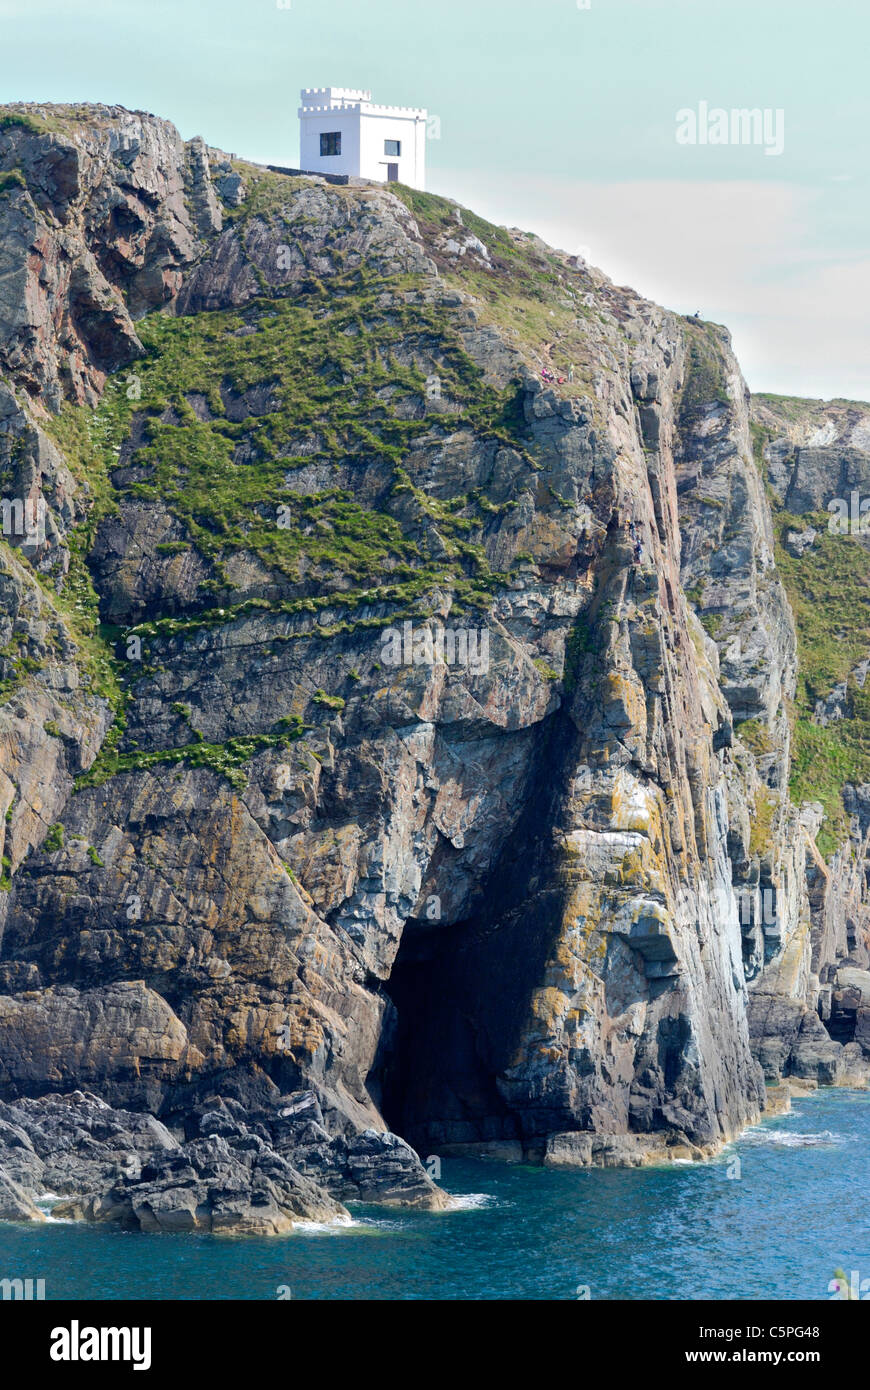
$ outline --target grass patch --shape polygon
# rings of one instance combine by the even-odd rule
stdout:
[[[766,791],[760,787],[756,795],[754,813],[751,823],[749,853],[763,858],[772,843],[773,822],[776,809],[776,800]]]
[[[19,168],[14,168],[6,171],[0,172],[0,193],[18,188],[26,188],[26,180],[22,172]]]
[[[58,852],[63,846],[64,842],[64,827],[62,823],[55,823],[50,826],[41,848],[48,853]]]
[[[749,719],[735,725],[734,732],[752,753],[757,758],[763,757],[773,752],[773,745],[768,727],[759,719]]]
[[[817,700],[824,698],[870,650],[870,554],[858,538],[828,532],[827,519],[816,514],[798,517],[782,512],[776,519],[777,542],[776,561],[796,619],[799,644],[798,710],[809,713]],[[811,524],[819,531],[816,542],[798,559],[786,550],[782,541],[788,529],[800,530]]]
[[[417,440],[433,431],[433,417],[401,418],[389,400],[425,398],[425,374],[414,358],[435,353],[443,392],[461,407],[450,428],[467,427],[482,437],[523,449],[515,434],[515,387],[502,393],[487,385],[442,312],[399,299],[409,277],[395,282],[397,304],[387,314],[374,303],[387,281],[369,287],[366,276],[348,275],[335,288],[336,310],[326,313],[319,301],[259,301],[243,313],[217,312],[181,318],[153,315],[138,327],[148,355],[137,367],[142,398],[128,399],[122,380],[111,383],[97,412],[67,411],[54,434],[80,460],[89,479],[96,464],[96,519],[122,497],[165,504],[181,526],[185,539],[162,544],[163,554],[194,546],[222,572],[222,565],[235,551],[253,554],[271,571],[310,592],[321,584],[331,590],[428,576],[429,583],[464,577],[491,591],[502,577],[491,574],[480,539],[489,513],[471,497],[439,500],[412,486],[402,464]],[[330,487],[300,495],[287,474],[306,464],[338,465],[379,465],[390,484],[376,505],[365,506],[348,488]],[[105,486],[115,451],[137,411],[142,416],[146,439],[129,460],[137,475],[114,490]],[[432,522],[448,555],[438,563],[427,562],[419,538]],[[232,420],[228,406],[259,392],[258,415]],[[209,419],[198,418],[190,398],[206,399]]]
[[[682,428],[691,428],[704,414],[712,403],[728,404],[729,398],[726,387],[725,369],[720,342],[712,325],[683,319],[683,329],[689,341],[686,374],[679,402],[679,419]]]
[[[296,726],[275,733],[236,737],[222,743],[195,742],[177,748],[119,753],[106,742],[92,767],[76,780],[75,791],[98,786],[120,773],[143,770],[162,765],[180,764],[188,768],[207,768],[224,776],[236,790],[244,790],[247,784],[247,776],[242,769],[257,753],[269,748],[288,747],[305,732]]]
[[[16,128],[22,128],[31,132],[40,134],[44,132],[47,126],[28,114],[12,111],[3,111],[0,115],[0,131]]]
[[[715,639],[721,627],[723,620],[722,614],[712,612],[710,613],[702,613],[699,615],[700,621],[706,632],[711,638]]]
[[[870,651],[870,554],[858,538],[829,533],[827,515],[809,514],[799,517],[780,511],[775,517],[777,565],[795,617],[798,643],[798,675],[794,713],[790,793],[796,804],[809,799],[822,803],[827,818],[817,840],[821,852],[828,858],[848,837],[848,821],[841,798],[844,784],[870,782],[870,691],[861,691],[849,674]],[[847,697],[854,715],[824,727],[813,723],[814,706],[844,680],[847,684]],[[812,525],[819,531],[817,541],[799,558],[792,556],[783,546],[785,532]]]

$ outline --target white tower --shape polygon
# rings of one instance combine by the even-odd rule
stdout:
[[[327,87],[301,90],[300,127],[300,168],[306,171],[327,174],[350,175],[378,181],[398,181],[420,190],[425,188],[425,152],[427,113],[424,109],[383,106],[371,103],[371,91]]]

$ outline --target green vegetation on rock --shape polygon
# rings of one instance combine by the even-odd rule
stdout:
[[[6,171],[0,172],[0,193],[18,188],[22,188],[26,187],[26,181],[21,169],[14,168]]]
[[[288,581],[348,590],[377,583],[467,580],[482,597],[502,577],[491,574],[479,539],[487,511],[465,496],[440,502],[410,485],[402,464],[413,444],[439,424],[421,410],[406,419],[392,407],[393,398],[423,404],[426,378],[413,356],[435,352],[443,391],[459,408],[449,428],[469,427],[484,438],[523,448],[512,432],[514,391],[500,392],[487,385],[443,316],[427,304],[405,302],[414,283],[406,276],[369,287],[363,274],[334,283],[330,311],[316,298],[256,302],[242,313],[225,311],[178,318],[153,314],[138,327],[148,355],[137,367],[133,398],[124,377],[110,380],[98,411],[68,410],[52,433],[83,463],[98,458],[95,511],[104,513],[122,497],[166,505],[184,534],[163,546],[164,554],[193,546],[221,572],[232,553],[245,552]],[[386,487],[377,505],[364,505],[349,488],[331,485],[301,492],[292,487],[294,470],[319,467],[326,482],[338,466],[363,469],[374,463],[383,469]],[[135,413],[143,423],[145,438],[129,459],[131,473],[113,493],[104,483]],[[447,555],[433,562],[420,553],[419,530],[435,525]],[[375,303],[388,282],[394,302],[387,312]]]
[[[43,850],[48,853],[58,852],[63,846],[64,842],[64,826],[60,823],[55,823],[50,826],[42,845]]]
[[[691,426],[712,403],[728,404],[729,399],[724,378],[721,350],[714,325],[684,318],[683,327],[689,340],[689,348],[686,375],[679,405],[681,423],[684,427]]]
[[[145,770],[159,765],[180,764],[188,768],[207,768],[224,776],[236,790],[244,790],[248,779],[242,769],[258,752],[275,748],[287,748],[302,734],[294,730],[232,738],[223,743],[197,741],[175,748],[119,753],[104,744],[99,756],[88,772],[79,777],[76,782],[76,790],[100,786],[111,777],[124,772]]]
[[[827,514],[794,516],[782,511],[775,516],[777,564],[795,617],[798,642],[798,677],[795,703],[790,792],[796,802],[811,800],[822,802],[827,818],[818,838],[819,848],[828,857],[849,831],[841,797],[844,784],[870,782],[870,702],[850,674],[870,650],[870,553],[857,537],[829,533]],[[836,684],[847,682],[847,703],[853,715],[824,727],[812,721],[815,704],[827,697]],[[799,559],[790,554],[782,543],[786,531],[813,525],[818,537]]]

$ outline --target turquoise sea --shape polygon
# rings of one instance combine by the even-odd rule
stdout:
[[[826,1090],[794,1102],[794,1110],[748,1132],[716,1161],[651,1169],[563,1172],[484,1161],[443,1161],[442,1184],[460,1200],[458,1209],[444,1213],[408,1213],[356,1207],[352,1225],[305,1230],[284,1238],[242,1240],[209,1236],[144,1235],[57,1221],[38,1226],[0,1224],[0,1277],[44,1278],[46,1299],[484,1299],[576,1299],[587,1288],[593,1300],[829,1299],[828,1285],[837,1266],[870,1281],[870,1217],[866,1195],[870,1126],[870,1092]]]

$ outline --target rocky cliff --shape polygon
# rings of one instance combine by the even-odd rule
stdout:
[[[724,328],[671,314],[525,233],[495,228],[446,199],[370,184],[343,188],[238,162],[154,117],[117,108],[11,106],[0,113],[0,466],[3,482],[0,818],[0,1213],[39,1215],[32,1199],[48,1187],[77,1215],[152,1229],[279,1230],[359,1200],[444,1205],[428,1157],[472,1150],[560,1165],[707,1155],[782,1097],[781,1078],[864,1083],[870,1052],[865,886],[870,774],[863,766],[866,542],[811,525],[840,487],[865,482],[870,408],[749,398]],[[845,616],[820,620],[814,587],[830,575],[834,548]]]

